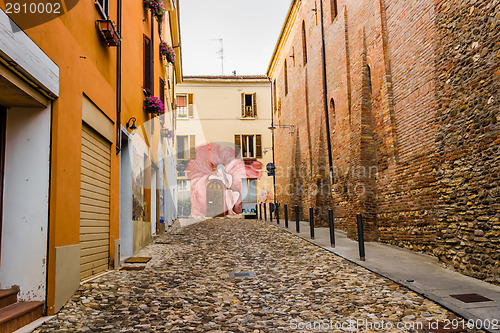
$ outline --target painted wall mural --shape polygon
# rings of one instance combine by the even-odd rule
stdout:
[[[261,170],[263,166],[261,162],[252,160],[246,161],[235,158],[235,148],[216,143],[208,143],[210,144],[201,145],[196,148],[196,159],[191,160],[187,165],[186,169],[191,185],[191,216],[208,216],[233,215],[242,213],[242,179],[259,179],[263,176]]]
[[[133,193],[133,204],[132,211],[133,221],[144,221],[146,214],[147,207],[147,203],[144,199],[144,155],[136,149],[134,145],[133,152],[132,163],[133,181],[132,185]]]

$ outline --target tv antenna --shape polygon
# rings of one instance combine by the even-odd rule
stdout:
[[[219,56],[221,60],[222,74],[223,76],[224,74],[224,51],[223,42],[223,38],[219,38],[217,39],[212,39],[212,41],[219,41],[220,43],[220,48],[218,52],[217,50],[217,53]]]

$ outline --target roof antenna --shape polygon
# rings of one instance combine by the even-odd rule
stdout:
[[[212,41],[219,41],[220,43],[220,48],[218,52],[217,50],[217,54],[219,54],[221,60],[222,70],[222,75],[224,75],[224,51],[223,42],[223,38],[219,38],[217,39],[212,39]]]

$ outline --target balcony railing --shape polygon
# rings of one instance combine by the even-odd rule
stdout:
[[[251,106],[245,106],[245,110],[244,117],[254,117],[253,107]]]

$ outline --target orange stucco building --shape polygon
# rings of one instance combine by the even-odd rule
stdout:
[[[102,0],[94,1],[68,1],[57,17],[46,17],[36,24],[29,17],[10,13],[7,1],[0,1],[0,149],[2,186],[0,250],[0,289],[14,291],[19,302],[40,302],[31,306],[48,314],[56,313],[78,288],[81,281],[114,268],[121,262],[121,247],[132,248],[131,255],[147,243],[155,232],[161,232],[176,215],[165,198],[175,198],[171,184],[175,162],[169,154],[172,139],[161,135],[161,129],[173,129],[171,113],[174,106],[174,88],[181,75],[178,1],[165,0],[165,13],[160,23],[141,1]],[[140,185],[142,212],[135,219],[131,211],[134,207],[131,189],[124,192],[124,186],[132,186],[133,181],[121,170],[129,164],[134,170],[133,147],[143,145],[145,154],[139,172],[141,179]],[[156,118],[143,109],[145,96],[156,96],[164,100],[165,116]],[[175,64],[167,62],[158,52],[161,41],[173,46],[177,57]],[[132,235],[123,236],[120,229],[131,229]]]

